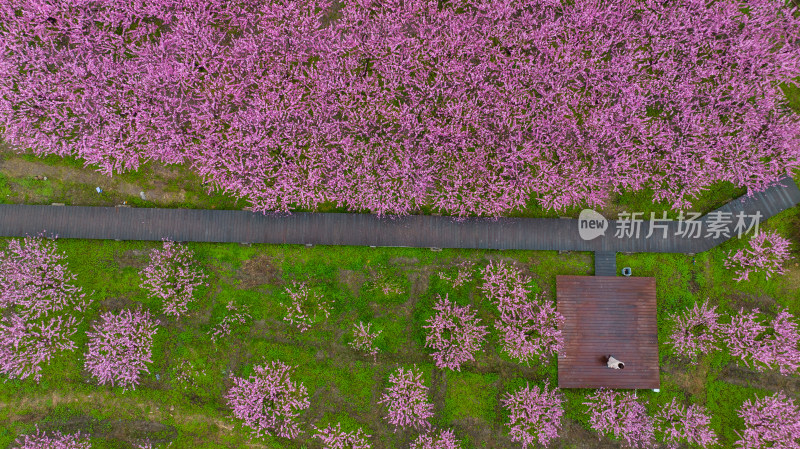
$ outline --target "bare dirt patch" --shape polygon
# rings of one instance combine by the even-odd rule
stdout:
[[[172,420],[178,425],[194,424],[205,424],[208,430],[202,435],[203,441],[196,441],[198,445],[210,442],[221,442],[224,436],[230,434],[234,427],[232,421],[204,416],[183,408],[172,406],[148,399],[123,397],[104,391],[90,393],[56,392],[41,394],[27,394],[9,403],[0,403],[0,412],[8,408],[10,418],[9,423],[20,422],[30,423],[37,422],[42,430],[58,430],[68,433],[78,430],[90,435],[114,439],[122,443],[127,443],[134,447],[149,441],[155,444],[167,443],[177,438],[177,432],[174,426],[161,424],[161,421]],[[95,420],[88,415],[77,414],[67,417],[51,416],[52,409],[62,404],[81,411],[102,409],[117,410],[124,410],[131,415],[128,419],[113,419]],[[253,443],[252,447],[265,447]],[[17,413],[22,409],[25,413]]]
[[[244,289],[248,289],[260,286],[265,284],[280,285],[284,283],[281,275],[281,271],[272,258],[264,254],[260,254],[253,258],[243,262],[241,268],[236,271],[235,278],[240,281],[238,288]]]
[[[729,296],[731,303],[731,307],[736,310],[741,308],[746,311],[750,311],[757,309],[768,316],[777,309],[778,304],[774,298],[768,295],[756,295],[739,292],[732,292]]]
[[[795,289],[800,287],[800,255],[798,255],[796,260],[790,260],[786,268],[786,273],[783,275],[785,278],[787,286],[786,293],[784,293],[788,295],[792,293],[791,289]]]
[[[126,251],[120,254],[119,253],[115,254],[114,259],[118,267],[123,268],[132,267],[140,270],[145,268],[149,262],[149,250],[141,249],[135,249]]]
[[[353,296],[358,296],[362,286],[367,280],[366,275],[361,271],[340,269],[338,277],[339,283],[346,287],[350,291]]]
[[[119,296],[105,299],[100,302],[105,310],[116,313],[122,310],[127,309],[133,309],[138,303],[132,300],[127,296]]]
[[[590,431],[583,427],[579,423],[569,419],[564,419],[560,437],[552,447],[562,449],[572,448],[615,449],[625,447],[621,442],[612,441],[605,437],[601,437],[596,433]],[[662,447],[661,444],[656,447]]]
[[[702,395],[705,390],[705,380],[708,374],[709,367],[707,363],[700,363],[697,367],[687,370],[685,366],[677,367],[672,363],[663,363],[660,370],[667,375],[665,379],[674,383],[687,393],[693,396]]]
[[[83,434],[90,434],[94,437],[112,439],[119,441],[124,441],[133,444],[149,442],[153,444],[167,444],[176,439],[178,435],[177,429],[173,426],[165,425],[161,423],[147,420],[124,420],[120,419],[102,420],[84,415],[79,415],[63,419],[50,420],[41,424],[40,429],[44,431],[59,431],[67,433],[81,432]]]
[[[776,371],[770,371],[760,372],[735,364],[731,363],[724,368],[719,378],[721,380],[731,384],[763,389],[773,391],[782,391],[791,396],[800,397],[800,380],[795,376],[784,376]]]
[[[412,265],[417,263],[420,261],[416,258],[400,257],[393,257],[395,258],[391,258],[387,261],[391,264],[398,265]]]

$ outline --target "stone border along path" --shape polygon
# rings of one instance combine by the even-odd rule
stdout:
[[[612,275],[616,272],[614,252],[630,252],[699,253],[710,249],[731,238],[723,235],[715,238],[706,235],[708,218],[716,213],[731,213],[730,235],[735,235],[736,215],[742,211],[748,215],[761,212],[761,222],[800,203],[800,189],[789,176],[764,191],[736,199],[700,218],[702,233],[700,238],[676,235],[678,221],[666,221],[667,239],[659,229],[649,238],[645,237],[650,228],[649,219],[643,222],[639,236],[620,238],[614,236],[618,220],[609,220],[606,234],[590,240],[580,238],[578,219],[526,218],[467,218],[459,221],[450,217],[417,215],[379,218],[374,214],[297,212],[290,214],[264,214],[245,211],[116,207],[97,207],[0,204],[0,237],[22,237],[42,232],[62,238],[160,241],[163,237],[176,241],[404,247],[589,251],[602,253],[596,262],[596,275]]]

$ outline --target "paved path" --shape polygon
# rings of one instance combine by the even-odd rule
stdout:
[[[647,238],[651,223],[643,221],[639,236],[614,237],[619,222],[610,219],[605,235],[589,240],[581,239],[578,219],[536,219],[532,218],[468,219],[458,222],[448,217],[434,216],[410,216],[380,219],[370,214],[326,213],[297,213],[281,216],[240,211],[107,207],[0,205],[0,236],[19,237],[44,231],[62,238],[134,240],[160,240],[165,237],[177,241],[271,243],[330,245],[547,250],[618,252],[651,252],[696,253],[708,250],[731,237],[723,234],[715,236],[707,232],[714,213],[731,213],[732,222],[726,227],[733,236],[738,212],[753,214],[760,212],[762,221],[800,202],[800,191],[792,179],[788,178],[764,192],[734,200],[700,219],[701,233],[699,239],[689,235],[676,235],[679,225],[678,221],[666,222],[667,238],[663,238],[660,229]]]

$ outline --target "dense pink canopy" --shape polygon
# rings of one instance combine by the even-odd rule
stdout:
[[[147,310],[134,310],[124,309],[118,313],[108,312],[103,313],[87,334],[89,339],[85,356],[85,369],[102,385],[108,384],[135,389],[140,380],[142,372],[150,373],[147,364],[152,363],[152,354],[153,340],[158,328],[158,321],[153,319]]]
[[[798,165],[800,122],[790,111],[778,84],[800,76],[800,21],[781,0],[663,2],[658,0],[574,1],[448,0],[355,0],[342,4],[327,0],[110,0],[105,2],[30,0],[0,0],[0,122],[6,140],[43,154],[76,155],[110,173],[134,169],[147,160],[188,164],[217,187],[248,198],[255,210],[287,210],[331,201],[353,209],[405,214],[426,206],[456,215],[502,215],[535,199],[546,208],[602,204],[613,190],[652,188],[656,199],[687,207],[691,197],[718,180],[757,190]]]

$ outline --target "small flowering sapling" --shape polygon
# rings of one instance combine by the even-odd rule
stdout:
[[[412,427],[418,430],[426,430],[430,428],[429,418],[433,416],[433,405],[427,398],[428,389],[424,384],[422,380],[423,373],[415,367],[407,370],[401,367],[391,374],[389,378],[391,385],[378,402],[387,406],[388,410],[387,421],[396,427]]]
[[[370,332],[371,323],[369,323],[365,326],[363,322],[359,322],[358,324],[354,324],[354,340],[348,344],[357,351],[361,351],[369,355],[372,355],[375,362],[377,362],[377,353],[379,352],[379,348],[375,344],[375,340],[382,331],[378,331],[374,333]]]
[[[472,280],[473,268],[476,264],[475,262],[467,260],[458,264],[458,270],[455,278],[452,278],[444,272],[439,272],[437,273],[440,279],[451,282],[454,289],[464,285]]]
[[[746,366],[762,371],[767,368],[777,369],[784,375],[795,374],[800,366],[800,350],[798,346],[800,342],[800,333],[792,315],[785,311],[780,312],[772,323],[772,329],[763,323],[757,308],[747,314],[741,308],[739,314],[733,317],[730,324],[722,326],[722,331],[730,348],[731,355],[740,358]]]
[[[234,385],[225,396],[235,417],[243,420],[245,425],[251,428],[257,437],[266,435],[287,438],[296,438],[301,432],[298,420],[299,412],[307,409],[310,405],[306,388],[302,383],[295,383],[290,378],[291,372],[294,368],[279,361],[274,361],[269,365],[254,366],[255,374],[248,379],[232,377]]]
[[[229,336],[236,325],[245,325],[253,318],[249,313],[249,308],[246,304],[238,308],[233,301],[229,301],[226,307],[228,313],[223,317],[222,321],[212,328],[210,332],[212,342],[216,343],[221,338]]]
[[[283,304],[287,311],[284,320],[296,327],[302,332],[310,329],[311,325],[322,320],[322,315],[329,318],[330,310],[330,303],[322,300],[321,294],[314,292],[310,292],[307,286],[304,282],[299,284],[293,281],[292,288],[286,286],[286,290],[290,298],[290,304]]]
[[[658,411],[655,416],[655,423],[661,439],[671,449],[676,449],[681,444],[697,445],[706,448],[719,444],[716,435],[710,427],[710,417],[704,407],[693,404],[687,407],[679,404],[674,397],[672,402]]]
[[[48,436],[39,430],[37,425],[35,434],[31,434],[23,435],[16,440],[13,447],[16,449],[89,449],[92,447],[88,438],[81,435],[80,432],[73,434],[63,434],[58,431],[53,432],[53,436]]]
[[[335,428],[330,425],[323,429],[320,429],[315,426],[314,427],[318,433],[312,437],[322,439],[324,449],[368,449],[372,448],[367,439],[371,436],[364,433],[361,428],[354,432],[345,432],[341,430],[341,424],[338,422]]]
[[[610,390],[600,389],[588,397],[589,401],[583,404],[590,407],[591,415],[589,421],[590,426],[599,433],[605,435],[612,435],[616,438],[625,440],[629,447],[638,448],[644,448],[653,446],[655,440],[654,435],[654,422],[647,414],[644,405],[637,401],[634,393],[619,393]]]
[[[521,271],[513,266],[501,261],[497,263],[492,261],[481,271],[483,282],[479,289],[483,291],[487,298],[497,306],[502,320],[518,317],[520,309],[525,307],[529,302],[528,297],[530,290],[529,286],[531,278],[523,275]]]
[[[193,364],[187,360],[182,360],[180,364],[173,370],[173,378],[176,384],[180,385],[184,389],[191,387],[196,389],[199,385],[199,378],[206,376],[205,370],[198,370]]]
[[[778,448],[785,449],[800,449],[800,408],[795,403],[794,399],[788,397],[782,392],[778,392],[773,395],[759,399],[745,401],[738,412],[738,416],[744,419],[745,429],[743,433],[739,433],[740,439],[735,443],[736,447],[744,449]]]
[[[185,314],[188,310],[188,305],[193,299],[196,287],[209,285],[203,281],[208,277],[197,267],[198,263],[194,258],[193,252],[184,245],[165,240],[162,249],[153,249],[150,253],[150,262],[142,272],[142,286],[151,298],[159,298],[163,303],[164,313],[177,318]]]
[[[0,252],[0,329],[0,372],[12,378],[23,379],[32,376],[37,383],[41,377],[41,368],[60,352],[74,350],[76,346],[70,339],[76,331],[80,320],[72,315],[73,311],[83,312],[90,302],[90,298],[72,283],[76,278],[62,262],[67,256],[58,252],[54,241],[40,237],[27,237],[23,240],[10,239],[7,250]]]
[[[391,295],[402,295],[404,292],[403,288],[395,283],[390,282],[386,280],[382,280],[381,282],[376,285],[384,295],[388,296]]]
[[[88,339],[85,367],[93,377],[97,379],[101,386],[109,383],[113,386],[119,386],[125,389],[129,387],[134,388],[138,384],[141,372],[149,372],[146,364],[151,362],[153,338],[157,330],[157,323],[151,319],[149,312],[139,310],[132,312],[126,309],[116,314],[109,312],[102,314],[99,321],[93,325],[92,331],[87,332]]]
[[[721,327],[717,320],[720,316],[716,311],[716,306],[708,307],[708,301],[699,307],[696,302],[692,309],[677,317],[673,316],[675,324],[670,340],[676,353],[690,358],[691,362],[696,364],[698,356],[711,352],[719,338],[719,334]]]
[[[433,432],[426,434],[420,434],[411,444],[410,449],[460,449],[461,447],[460,443],[456,438],[454,433],[450,430],[442,430],[438,432]]]
[[[774,274],[781,274],[785,273],[784,263],[792,258],[789,251],[790,241],[775,232],[762,232],[751,238],[749,242],[749,248],[738,249],[735,253],[731,251],[724,262],[725,268],[736,269],[737,276],[736,281],[748,280],[749,275],[754,272],[763,272],[768,280]]]
[[[480,350],[487,334],[486,327],[479,325],[480,319],[476,318],[476,313],[467,306],[462,307],[448,300],[446,295],[444,299],[440,298],[434,308],[438,313],[426,321],[430,324],[421,327],[429,329],[426,339],[425,346],[437,350],[432,355],[438,368],[456,370],[460,371],[461,364],[474,360],[474,353]]]
[[[527,383],[525,387],[513,393],[507,393],[502,400],[503,405],[508,409],[511,421],[507,424],[510,429],[510,437],[512,441],[521,443],[524,449],[537,444],[547,446],[553,439],[557,438],[561,427],[561,419],[564,412],[562,405],[564,399],[562,394],[555,389],[548,391],[548,384],[541,388],[535,385],[532,389]]]

